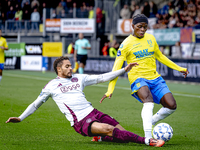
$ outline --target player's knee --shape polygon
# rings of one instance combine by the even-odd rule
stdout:
[[[167,109],[168,108],[172,110],[176,110],[177,106],[177,105],[178,104],[175,103],[168,105]]]
[[[108,136],[108,133],[110,135],[111,134],[112,136],[112,133],[115,127],[111,125],[108,125],[108,124],[104,126],[104,129]]]

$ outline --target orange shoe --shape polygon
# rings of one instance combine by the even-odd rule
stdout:
[[[157,147],[161,147],[166,143],[162,140],[159,140],[151,138],[149,141],[149,146]]]
[[[98,142],[102,141],[101,138],[101,136],[94,136],[92,140],[90,141]]]

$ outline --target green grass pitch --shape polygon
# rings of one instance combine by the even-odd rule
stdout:
[[[47,72],[44,74],[37,72],[13,70],[4,70],[3,78],[0,84],[0,149],[3,150],[118,150],[127,149],[136,150],[145,150],[156,149],[156,148],[134,143],[127,143],[91,142],[92,137],[84,137],[75,132],[63,114],[59,110],[56,104],[51,98],[44,104],[33,114],[21,122],[16,124],[12,123],[5,124],[5,121],[10,117],[18,116],[25,110],[27,106],[35,100],[40,93],[42,88],[52,79],[56,77],[55,73],[51,72]],[[177,108],[176,112],[161,122],[170,123],[174,131],[174,134],[172,139],[164,145],[161,149],[166,150],[195,150],[200,149],[200,85],[196,85],[176,83],[167,82],[167,83],[177,102]],[[106,98],[101,105],[99,102],[101,98],[107,90],[108,82],[99,85],[89,86],[84,89],[85,94],[88,101],[92,102],[93,106],[99,110],[110,115],[119,121],[124,128],[141,136],[144,136],[142,125],[141,112],[142,104],[132,97],[128,80],[126,79],[119,79],[112,98],[110,99]],[[154,109],[154,113],[162,106],[155,104]]]

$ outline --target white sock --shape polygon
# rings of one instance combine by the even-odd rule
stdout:
[[[152,138],[151,129],[152,131],[152,121],[153,111],[154,103],[148,102],[149,103],[144,103],[143,106],[141,114],[143,122],[143,127],[146,139],[147,138]]]
[[[164,107],[162,107],[157,113],[153,115],[152,121],[152,125],[154,125],[159,121],[165,118],[174,112],[175,112],[176,109],[172,109],[174,110]]]
[[[145,144],[148,145],[150,144],[150,138],[145,138]]]
[[[2,79],[2,76],[0,76],[0,83]]]

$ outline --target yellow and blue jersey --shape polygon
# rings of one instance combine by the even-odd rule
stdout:
[[[148,80],[152,80],[155,79],[161,75],[156,71],[156,59],[165,65],[166,65],[171,68],[180,71],[186,71],[187,69],[179,66],[174,63],[161,53],[161,52],[154,36],[150,34],[146,33],[145,33],[144,37],[140,39],[133,36],[134,35],[129,35],[121,44],[118,50],[117,56],[112,71],[119,70],[122,66],[125,60],[128,64],[130,63],[137,62],[139,65],[137,67],[133,67],[128,74],[128,78],[131,85],[136,79],[140,78],[143,78]],[[117,81],[117,78],[109,82],[108,90],[106,94],[108,96],[112,93],[113,93],[115,85]]]
[[[1,46],[6,47],[8,47],[7,43],[5,38],[1,37],[0,36],[0,63],[4,63],[5,61],[4,55],[4,51],[5,50],[1,49]]]

